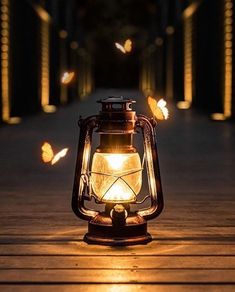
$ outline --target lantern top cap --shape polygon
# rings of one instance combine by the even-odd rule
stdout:
[[[97,102],[100,103],[104,104],[109,103],[134,103],[137,101],[130,99],[125,98],[122,96],[117,97],[115,96],[110,96],[110,97],[98,100]]]

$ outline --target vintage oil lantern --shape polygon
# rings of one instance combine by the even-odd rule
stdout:
[[[151,236],[147,231],[147,221],[156,217],[160,214],[163,208],[163,198],[159,167],[158,156],[155,134],[156,121],[141,114],[137,115],[132,106],[135,101],[121,97],[111,97],[98,101],[103,106],[99,114],[79,120],[80,133],[76,166],[72,199],[72,208],[75,214],[80,218],[88,221],[88,232],[84,237],[84,241],[92,244],[115,245],[123,245],[144,244],[151,241]],[[93,154],[92,152],[92,137],[94,132],[98,133],[100,142]],[[142,153],[138,153],[133,141],[134,136],[140,136],[141,133],[141,139]],[[143,183],[143,172],[145,171],[147,179],[145,183],[148,187],[148,194],[143,197],[141,191]],[[88,201],[94,202],[92,207],[87,206]],[[103,210],[98,212],[98,206],[103,206]],[[144,208],[140,206],[148,202],[148,206]],[[93,205],[97,205],[97,209],[94,209]]]

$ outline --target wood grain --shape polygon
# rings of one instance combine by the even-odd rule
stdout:
[[[55,256],[50,255],[51,256],[2,256],[0,259],[0,265],[2,269],[76,269],[110,269],[112,270],[117,269],[121,270],[132,269],[183,269],[216,269],[235,269],[235,256],[178,256],[174,255],[158,256],[151,255],[150,257],[144,256],[117,256],[110,261],[110,257],[102,255],[98,256],[59,256],[55,255]]]

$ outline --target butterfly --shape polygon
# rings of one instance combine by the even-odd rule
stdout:
[[[153,114],[157,120],[163,120],[168,118],[169,114],[168,110],[166,106],[167,103],[166,102],[164,99],[160,99],[157,103],[157,100],[154,98],[150,96],[148,96],[147,101],[148,99],[148,104]]]
[[[132,41],[129,39],[127,39],[124,44],[125,45],[121,45],[121,44],[116,42],[115,45],[117,49],[118,49],[125,54],[131,52],[132,48]]]
[[[61,151],[56,154],[54,154],[54,153],[51,146],[48,142],[44,142],[44,143],[41,148],[42,152],[42,158],[43,162],[48,163],[50,162],[52,166],[53,165],[57,162],[63,157],[67,154],[68,148],[65,148],[61,150]]]
[[[75,73],[73,72],[64,72],[64,73],[61,79],[61,83],[65,84],[69,84],[72,80],[74,77]]]

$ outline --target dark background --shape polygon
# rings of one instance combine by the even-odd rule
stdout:
[[[0,109],[2,122],[8,122],[11,117],[17,116],[21,117],[39,112],[44,109],[42,105],[42,81],[43,71],[48,70],[47,78],[49,86],[46,93],[49,104],[58,106],[82,99],[96,88],[139,88],[146,95],[151,94],[157,97],[164,97],[169,100],[180,101],[187,99],[186,87],[190,86],[192,94],[192,106],[208,114],[218,112],[226,115],[226,118],[234,118],[234,74],[230,75],[231,90],[227,97],[229,98],[230,114],[225,113],[226,62],[230,62],[232,73],[234,73],[234,58],[229,58],[234,52],[234,10],[233,1],[227,0],[203,0],[199,1],[161,0],[90,0],[86,1],[66,0],[28,1],[7,0],[1,4],[1,27],[5,28],[7,21],[8,41],[7,60],[8,64],[7,81],[1,65],[1,90]],[[115,42],[124,43],[129,37],[133,43],[132,53],[124,54],[115,48]],[[74,81],[66,86],[61,84],[61,76],[66,71],[75,71]],[[2,29],[1,42],[1,64],[4,64],[4,33]],[[187,64],[191,63],[191,83],[186,86]],[[8,87],[7,96],[2,90],[7,82]],[[47,61],[42,59],[46,47]],[[229,37],[231,45],[225,42]],[[8,116],[4,118],[4,112],[8,112]],[[6,110],[6,99],[9,106]],[[190,35],[186,32],[190,29]]]

